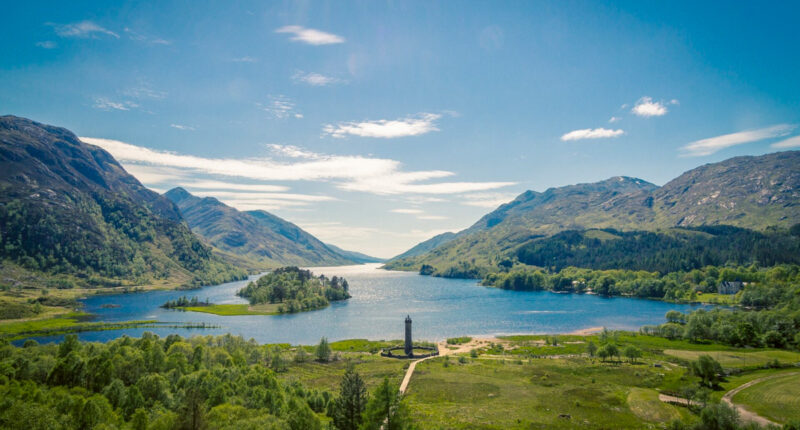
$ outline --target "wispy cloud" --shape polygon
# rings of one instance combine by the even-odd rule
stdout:
[[[287,97],[282,95],[275,96],[269,96],[269,100],[266,104],[256,103],[256,106],[278,119],[283,119],[292,117],[297,118],[303,118],[303,114],[297,111],[295,103]]]
[[[290,40],[313,45],[322,45],[343,43],[345,40],[343,37],[333,34],[314,29],[304,27],[296,25],[291,25],[282,27],[275,30],[276,33],[287,33],[293,35]]]
[[[462,196],[461,204],[471,206],[486,208],[496,208],[501,205],[509,202],[515,198],[516,194],[504,193],[473,193],[469,194],[466,194]]]
[[[242,57],[234,58],[229,61],[240,63],[255,63],[258,61],[257,58],[249,56],[244,56]]]
[[[449,219],[449,217],[436,215],[421,215],[416,217],[418,218],[416,219],[425,220],[445,220]]]
[[[800,147],[800,134],[799,136],[795,136],[772,144],[771,147],[774,148],[789,148]]]
[[[132,165],[141,165],[164,168],[174,175],[176,171],[185,173],[187,177],[194,173],[242,178],[255,181],[332,181],[339,189],[382,195],[415,194],[452,194],[496,189],[515,184],[514,182],[429,182],[433,180],[454,176],[453,172],[437,170],[421,171],[404,171],[401,163],[395,160],[360,156],[315,154],[304,151],[307,155],[297,159],[285,160],[262,158],[233,159],[229,158],[207,158],[151,149],[109,139],[81,137],[83,141],[104,148],[128,168]]]
[[[49,41],[41,41],[36,43],[36,46],[45,49],[53,49],[57,47],[57,45],[55,42],[51,41],[47,40]]]
[[[743,131],[700,140],[689,143],[681,148],[684,156],[705,156],[713,154],[720,150],[733,146],[748,143],[755,142],[771,138],[782,137],[791,133],[796,127],[796,125],[790,124],[779,124],[773,126],[759,129]]]
[[[644,96],[637,102],[631,110],[631,112],[638,116],[645,117],[662,116],[668,113],[667,107],[661,102],[653,101],[651,97]],[[675,103],[671,104],[677,104],[677,100],[672,99]]]
[[[296,82],[303,83],[314,86],[325,86],[329,85],[336,84],[343,82],[342,80],[334,77],[323,75],[318,73],[310,72],[297,71],[291,78]]]
[[[412,209],[400,208],[398,209],[393,209],[390,211],[394,213],[405,214],[421,214],[425,212],[419,209]]]
[[[91,21],[86,20],[80,22],[60,25],[50,24],[54,26],[56,34],[62,37],[72,37],[81,38],[96,37],[99,35],[107,35],[118,39],[120,36],[116,33],[101,26]]]
[[[167,96],[167,92],[154,89],[152,85],[145,81],[140,81],[136,86],[125,89],[122,93],[124,96],[140,99],[150,99],[159,100],[163,99]]]
[[[570,141],[588,139],[610,138],[617,137],[625,133],[621,128],[616,130],[601,128],[597,128],[595,129],[580,129],[569,132],[561,136],[561,141]]]
[[[170,127],[181,130],[190,131],[195,131],[195,128],[190,126],[178,124],[170,124]]]
[[[442,117],[440,114],[428,113],[421,113],[417,115],[395,120],[377,120],[358,122],[346,122],[335,124],[324,125],[323,132],[335,138],[343,138],[349,135],[361,137],[384,138],[393,138],[422,135],[434,131],[438,131],[435,121]]]
[[[128,36],[132,40],[145,43],[157,45],[170,45],[173,43],[171,41],[155,36],[143,34],[144,33],[137,32],[129,28],[125,28],[124,31]]]
[[[619,121],[623,119],[621,117],[613,116],[609,119],[608,123],[614,123]]]
[[[291,158],[317,159],[321,158],[321,155],[310,151],[307,151],[297,146],[291,145],[269,144],[267,146],[270,151],[279,156]]]
[[[97,109],[106,110],[106,111],[115,110],[128,111],[133,108],[137,108],[139,105],[136,103],[129,101],[114,101],[104,97],[96,97],[94,101],[93,107]]]

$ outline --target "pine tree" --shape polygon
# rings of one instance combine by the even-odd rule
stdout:
[[[357,430],[362,422],[362,415],[366,407],[368,396],[366,386],[363,380],[355,370],[354,366],[350,364],[347,369],[340,384],[340,396],[335,400],[333,419],[334,426],[341,430]]]
[[[401,400],[399,391],[390,384],[386,377],[376,390],[367,405],[361,430],[377,430],[382,428],[385,430],[401,430],[406,428],[408,424],[407,412]]]

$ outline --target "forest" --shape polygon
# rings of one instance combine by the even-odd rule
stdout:
[[[151,333],[144,333],[139,340],[124,336],[106,343],[82,343],[73,335],[67,335],[61,344],[39,345],[35,340],[27,340],[21,348],[0,342],[0,428],[51,429],[104,429],[127,428],[136,430],[183,429],[289,429],[294,430],[321,429],[324,422],[331,422],[341,429],[377,429],[388,416],[393,422],[392,429],[404,428],[399,400],[395,388],[386,381],[370,397],[363,380],[351,365],[342,377],[339,393],[309,388],[297,382],[286,383],[277,379],[277,374],[286,371],[288,360],[309,360],[309,356],[299,354],[291,355],[287,345],[260,345],[232,335],[184,338],[174,334],[162,339]],[[330,348],[324,338],[314,351],[317,360],[324,363],[330,359]]]
[[[664,273],[697,269],[708,266],[739,265],[757,264],[761,266],[771,266],[783,263],[800,264],[800,223],[787,230],[771,228],[761,232],[730,226],[709,226],[676,228],[660,231],[636,231],[622,232],[611,229],[580,231],[565,231],[546,238],[534,240],[520,247],[515,254],[520,262],[528,265],[550,268],[555,271],[570,266],[598,269],[618,269],[622,268]]]
[[[329,279],[323,275],[319,276],[314,275],[311,271],[291,266],[277,269],[249,284],[236,294],[248,299],[252,305],[268,303],[279,304],[278,311],[282,313],[291,313],[316,309],[328,306],[331,301],[345,300],[350,298],[349,285],[346,279],[335,276]]]

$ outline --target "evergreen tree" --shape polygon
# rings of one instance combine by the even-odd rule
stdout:
[[[336,399],[333,411],[333,422],[336,428],[340,430],[354,430],[358,429],[362,422],[362,415],[366,407],[368,399],[368,395],[365,383],[358,373],[355,370],[354,366],[349,364],[340,384],[340,396]]]
[[[362,430],[377,430],[382,428],[385,430],[401,430],[407,428],[408,424],[408,418],[405,406],[401,401],[400,394],[398,390],[391,386],[387,377],[375,391],[368,402],[364,416],[364,420],[360,428]]]
[[[320,341],[316,348],[315,353],[317,360],[321,362],[328,362],[330,358],[331,353],[331,349],[327,340],[324,336]]]

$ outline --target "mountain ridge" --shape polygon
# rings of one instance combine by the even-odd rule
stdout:
[[[660,187],[638,178],[617,176],[598,182],[550,188],[542,192],[528,190],[479,219],[475,224],[459,232],[449,241],[441,243],[421,254],[407,255],[409,251],[388,261],[385,267],[393,269],[418,270],[424,264],[442,268],[460,262],[489,266],[493,266],[527,241],[549,236],[562,231],[611,228],[621,230],[655,230],[665,228],[723,224],[758,230],[772,225],[787,227],[800,220],[800,151],[785,151],[765,155],[736,157],[716,163],[709,163],[687,171]]]
[[[197,197],[180,187],[176,187],[166,192],[164,196],[175,203],[193,231],[225,255],[234,256],[233,260],[241,262],[242,258],[249,267],[256,269],[272,268],[287,265],[305,266],[353,264],[357,262],[338,253],[312,235],[292,223],[265,211],[240,211],[227,205],[213,197]]]

